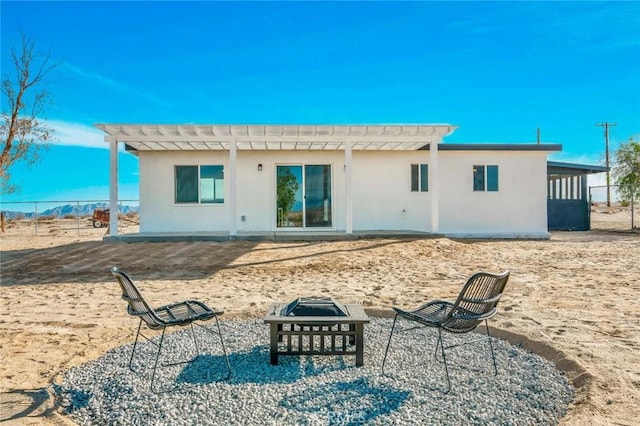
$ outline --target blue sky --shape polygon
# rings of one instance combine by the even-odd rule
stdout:
[[[94,123],[339,124],[382,123],[450,123],[460,127],[446,142],[466,143],[483,142],[506,143],[536,142],[536,128],[540,128],[543,142],[562,143],[563,152],[551,155],[552,160],[599,164],[604,156],[603,131],[594,124],[605,121],[618,123],[611,131],[611,150],[632,135],[640,133],[640,2],[190,2],[0,2],[3,75],[11,71],[7,58],[9,47],[19,45],[21,31],[35,40],[37,47],[61,64],[50,76],[47,87],[55,98],[46,115],[59,140],[31,169],[16,165],[12,176],[22,191],[3,198],[3,202],[33,200],[91,200],[108,198],[109,168],[107,145]],[[121,153],[120,198],[137,198],[138,165],[135,156]]]

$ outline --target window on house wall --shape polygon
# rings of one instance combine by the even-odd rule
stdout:
[[[411,192],[428,192],[428,164],[411,164]]]
[[[200,203],[224,203],[224,189],[223,166],[217,165],[212,165],[208,166],[200,166]]]
[[[498,191],[498,166],[496,165],[488,165],[487,168],[487,191]]]
[[[473,191],[498,191],[499,186],[498,165],[473,165]]]
[[[192,204],[199,203],[207,204],[212,203],[224,203],[224,169],[222,165],[203,165],[201,166],[175,166],[175,202],[178,204],[184,204],[188,203]]]

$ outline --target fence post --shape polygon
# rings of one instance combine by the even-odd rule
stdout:
[[[77,232],[78,238],[80,235],[80,203],[81,202],[77,201],[76,215],[77,221]]]
[[[35,234],[37,237],[38,233],[38,204],[39,203],[35,202],[35,211],[34,215],[35,227]]]
[[[593,196],[591,193],[591,189],[592,187],[590,185],[589,190],[589,205],[587,209],[587,222],[589,222],[589,229],[587,229],[587,231],[591,231],[591,207],[593,204]]]

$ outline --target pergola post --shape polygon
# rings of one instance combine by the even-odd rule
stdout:
[[[439,233],[439,166],[438,141],[434,137],[430,144],[429,175],[429,189],[431,193],[431,233]]]
[[[314,151],[318,150],[335,152],[344,149],[344,226],[346,236],[354,233],[354,202],[353,175],[353,151],[418,151],[431,141],[431,151],[429,155],[429,187],[431,203],[431,232],[439,232],[439,188],[438,143],[454,130],[456,126],[423,124],[411,125],[321,125],[316,126],[298,125],[209,125],[187,125],[97,124],[96,126],[108,135],[105,141],[110,143],[110,206],[114,214],[110,219],[110,235],[118,235],[118,143],[122,142],[133,152],[191,152],[194,157],[200,152],[220,152],[229,151],[228,161],[225,165],[225,208],[221,208],[228,217],[227,229],[230,239],[237,237],[239,225],[238,208],[238,192],[242,187],[238,188],[238,150],[291,151]],[[332,170],[333,184],[337,182],[339,173]],[[337,206],[342,201],[332,194]],[[426,222],[420,228],[428,228],[430,223]],[[166,208],[174,209],[173,205],[169,203]],[[173,223],[165,228],[172,229]]]
[[[237,142],[235,138],[230,142],[229,153],[229,205],[230,213],[229,234],[231,238],[235,238],[237,235],[237,219],[236,215],[237,211],[237,184],[236,186],[237,178]]]
[[[352,188],[352,143],[351,139],[347,137],[345,141],[345,229],[347,235],[353,234],[353,211]]]
[[[118,211],[119,213],[118,204],[118,150],[117,135],[106,136],[110,146],[110,194],[109,205],[110,210],[109,233],[110,236],[114,237],[118,236]]]

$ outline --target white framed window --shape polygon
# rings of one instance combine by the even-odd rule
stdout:
[[[478,191],[497,192],[499,188],[499,173],[497,165],[473,165],[473,191]]]
[[[182,166],[175,166],[175,204],[219,204],[224,203],[224,166],[220,165],[186,165]]]
[[[428,192],[428,164],[411,164],[411,192]]]

